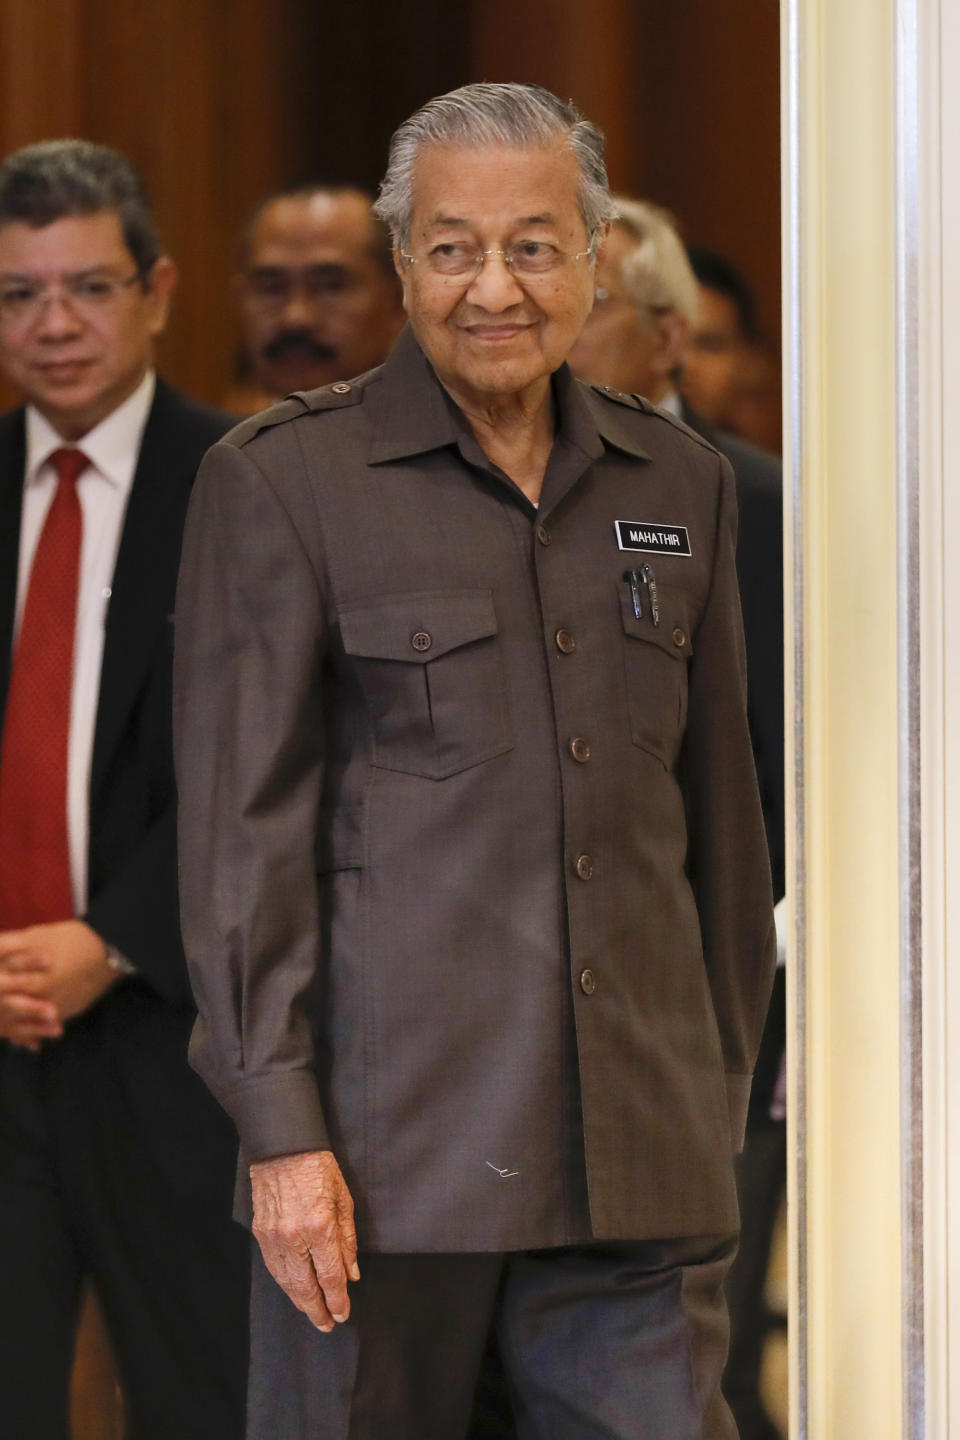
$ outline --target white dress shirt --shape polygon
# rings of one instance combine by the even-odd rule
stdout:
[[[90,775],[103,655],[105,623],[122,530],[144,429],[154,396],[155,374],[150,370],[132,395],[78,442],[66,441],[32,405],[26,409],[26,458],[20,538],[15,637],[19,634],[35,552],[57,484],[57,475],[49,461],[50,454],[64,446],[80,448],[91,462],[76,482],[83,520],[68,751],[67,819],[71,874],[76,915],[83,914],[87,906]]]

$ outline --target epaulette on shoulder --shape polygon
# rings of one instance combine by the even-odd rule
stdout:
[[[629,394],[606,385],[593,384],[590,388],[602,398],[633,410],[643,411],[649,408],[647,402],[641,397],[635,394]]]
[[[670,412],[659,408],[644,400],[643,407],[646,412],[655,417],[666,422],[710,453],[715,454],[719,453],[714,445],[702,435],[677,416]]]
[[[718,453],[713,445],[700,434],[671,412],[659,408],[643,397],[637,394],[622,392],[606,385],[591,385],[591,389],[602,398],[666,422],[711,453]]]
[[[343,382],[336,383],[308,391],[294,392],[281,402],[243,421],[230,432],[227,440],[238,446],[243,446],[264,431],[311,413],[343,409],[360,403],[363,393],[362,386]]]

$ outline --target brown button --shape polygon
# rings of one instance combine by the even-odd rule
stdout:
[[[583,854],[576,859],[576,873],[581,880],[587,881],[591,879],[593,875],[593,863],[590,856]]]
[[[565,654],[570,654],[576,649],[576,641],[573,635],[570,631],[561,628],[556,633],[556,643],[559,650]]]
[[[682,628],[678,627],[673,629],[672,634],[672,638],[675,645],[679,648],[685,646],[687,638],[685,632]]]
[[[580,985],[582,992],[586,995],[593,995],[596,989],[596,978],[592,969],[586,968],[581,972],[580,979]]]
[[[332,392],[338,394],[345,394],[350,393],[351,387],[347,382],[339,382],[332,385],[331,388]]]
[[[413,634],[411,638],[411,644],[414,649],[419,652],[423,652],[428,651],[431,647],[433,642],[430,634],[424,631],[418,631]]]
[[[577,762],[582,764],[587,762],[590,758],[591,754],[591,748],[588,741],[581,737],[576,737],[570,740],[569,747],[571,755]]]
[[[544,546],[549,546],[552,542],[552,537],[550,533],[544,525],[538,524],[535,530],[536,537],[539,543]]]

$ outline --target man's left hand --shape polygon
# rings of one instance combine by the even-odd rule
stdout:
[[[0,932],[0,972],[5,982],[2,988],[9,998],[19,995],[54,1006],[61,1024],[86,1010],[119,980],[118,973],[108,964],[106,943],[84,921],[72,919],[32,926],[18,931]]]

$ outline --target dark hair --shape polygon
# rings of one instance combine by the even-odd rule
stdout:
[[[741,335],[746,341],[753,342],[758,338],[755,295],[748,281],[739,269],[723,255],[704,247],[691,247],[688,252],[692,267],[699,283],[703,286],[716,291],[731,301],[737,312]]]
[[[240,265],[245,264],[248,258],[254,230],[266,210],[277,201],[291,199],[309,200],[317,196],[339,197],[345,195],[356,195],[365,200],[370,208],[369,250],[372,256],[382,267],[390,280],[397,279],[393,261],[392,240],[389,230],[373,209],[374,195],[363,185],[344,182],[307,181],[291,185],[273,192],[261,200],[241,233],[238,251]]]
[[[0,165],[0,226],[19,221],[38,229],[68,217],[114,211],[120,219],[124,240],[141,276],[147,276],[161,252],[145,183],[133,163],[117,151],[85,140],[61,139],[34,143],[11,154]]]

